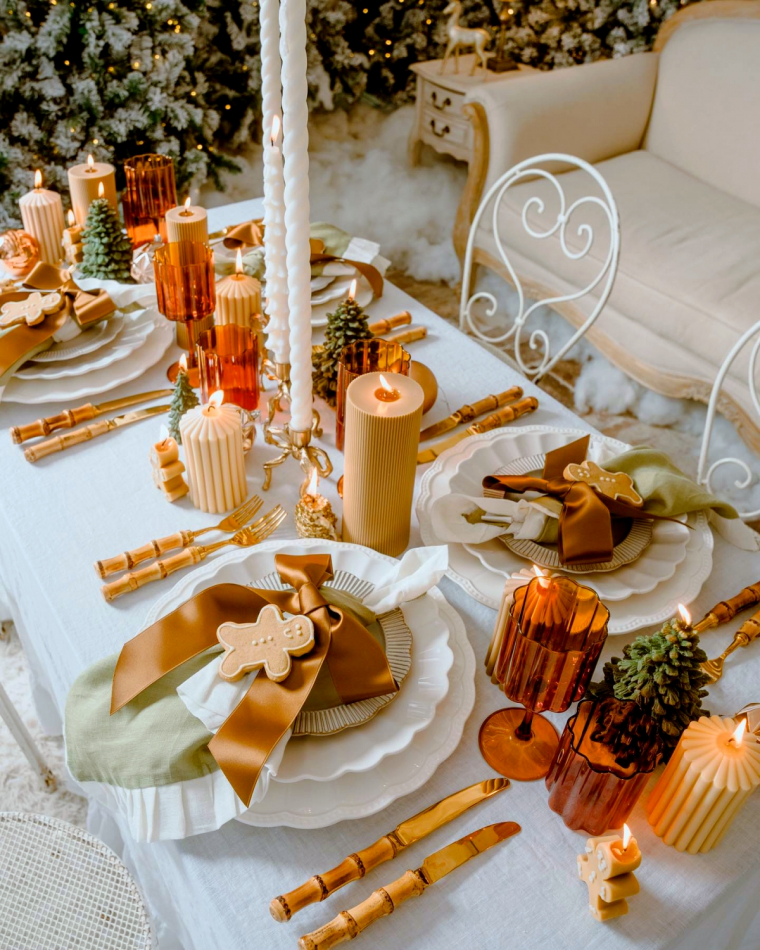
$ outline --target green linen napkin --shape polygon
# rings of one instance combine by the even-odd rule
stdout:
[[[324,244],[324,253],[339,257],[343,256],[348,248],[352,239],[352,235],[336,226],[323,222],[315,222],[310,225],[310,238],[321,240]],[[264,278],[265,268],[264,247],[255,247],[247,250],[242,257],[243,268],[245,273],[260,280]],[[224,276],[235,273],[235,259],[221,259],[215,258],[215,270],[217,274]],[[326,263],[312,264],[311,273],[312,277],[322,276]]]

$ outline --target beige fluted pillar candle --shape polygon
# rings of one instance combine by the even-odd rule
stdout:
[[[36,239],[40,246],[40,259],[46,263],[57,264],[62,258],[62,239],[64,228],[64,221],[61,197],[58,193],[42,188],[42,177],[40,171],[35,171],[34,190],[21,197],[19,203],[24,229]]]
[[[74,166],[68,170],[68,178],[71,202],[77,225],[84,226],[91,203],[98,198],[99,185],[103,183],[103,195],[118,214],[118,201],[117,197],[114,167],[108,163],[94,161],[91,154],[85,163]]]
[[[183,205],[168,210],[165,215],[168,243],[181,242],[194,242],[208,244],[207,212],[204,208],[197,206],[191,206],[189,196]]]
[[[656,834],[667,844],[691,854],[707,852],[720,843],[737,814],[760,784],[760,741],[751,734],[744,734],[746,721],[742,720],[737,728],[735,720],[712,716],[691,722],[683,734],[666,768],[650,795],[647,805],[647,817]]]
[[[232,323],[251,328],[257,328],[261,307],[261,285],[259,281],[243,272],[241,251],[237,251],[236,273],[228,276],[219,281],[216,286],[216,307],[215,322],[221,325]]]
[[[204,512],[219,513],[229,511],[242,503],[247,493],[244,462],[242,420],[239,412],[234,406],[221,404],[220,393],[214,393],[206,405],[189,410],[180,420],[180,435],[185,454],[185,460],[191,500],[194,506]]]
[[[342,537],[344,541],[360,544],[391,556],[398,556],[408,546],[417,453],[424,396],[421,386],[412,379],[396,374],[369,373],[353,380],[347,390],[345,427],[343,517]]]

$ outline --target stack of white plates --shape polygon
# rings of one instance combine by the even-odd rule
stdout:
[[[28,404],[71,401],[102,393],[135,379],[160,360],[173,338],[173,325],[160,314],[154,305],[145,309],[124,313],[119,311],[112,317],[68,341],[56,344],[41,352],[16,372],[3,393],[3,401]]]
[[[329,735],[308,735],[291,738],[276,777],[271,778],[266,796],[241,816],[240,821],[257,826],[323,827],[345,819],[368,816],[423,785],[441,762],[455,750],[474,702],[475,659],[461,619],[436,588],[400,608],[411,637],[412,664],[395,698],[364,723]],[[231,553],[188,574],[152,608],[145,626],[174,610],[181,603],[213,584],[226,583],[266,586],[273,573],[275,554],[330,553],[335,575],[332,585],[353,591],[372,588],[394,559],[362,547],[334,542],[303,540],[287,542],[275,541]]]
[[[666,521],[653,521],[650,540],[638,556],[612,569],[566,571],[579,582],[593,588],[611,611],[609,633],[626,634],[640,628],[660,623],[675,615],[679,603],[687,604],[697,596],[712,567],[713,538],[706,516],[701,512],[683,519],[683,524]],[[452,492],[473,496],[482,495],[482,481],[485,476],[509,471],[532,470],[546,453],[587,435],[587,431],[541,426],[497,430],[468,438],[440,456],[423,477],[417,504],[417,513],[424,542],[429,545],[441,543],[430,515],[430,508],[436,499]],[[529,551],[497,539],[480,545],[450,544],[449,576],[480,602],[497,610],[505,582],[512,574],[530,566]],[[611,458],[629,448],[626,444],[603,436],[591,436],[590,448],[603,466],[603,458]]]

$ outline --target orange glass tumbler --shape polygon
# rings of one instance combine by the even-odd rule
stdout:
[[[196,348],[202,403],[207,403],[210,394],[217,390],[224,391],[224,403],[231,403],[244,409],[253,410],[258,409],[259,397],[258,354],[258,341],[256,331],[233,323],[214,327],[200,334]]]
[[[173,160],[168,156],[149,153],[132,157],[124,163],[125,186],[122,198],[125,226],[134,248],[153,241],[156,234],[160,234],[164,242],[168,241],[164,217],[167,211],[177,205],[177,200]]]

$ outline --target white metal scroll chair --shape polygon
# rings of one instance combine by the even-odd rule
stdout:
[[[150,920],[140,893],[128,869],[110,848],[81,829],[61,820],[41,815],[15,812],[0,812],[0,947],[17,950],[148,950],[156,945]]]
[[[753,471],[744,460],[734,457],[724,457],[709,464],[709,449],[718,403],[725,378],[729,370],[743,349],[754,339],[750,351],[747,369],[749,392],[755,411],[760,419],[760,398],[758,394],[758,377],[760,373],[760,320],[742,335],[728,354],[719,371],[714,382],[709,401],[698,466],[697,481],[714,492],[712,482],[714,473],[723,466],[733,464],[741,470],[742,474],[735,482],[735,487],[739,489],[749,488],[753,480]],[[760,508],[752,511],[740,511],[740,517],[746,521],[760,520]]]
[[[0,684],[0,717],[5,723],[33,769],[38,772],[48,791],[55,791],[57,784],[56,779],[18,713],[1,683]]]
[[[600,315],[610,295],[616,275],[620,248],[620,231],[617,207],[608,185],[593,165],[574,156],[558,153],[547,153],[519,162],[501,176],[485,194],[471,224],[463,265],[463,278],[460,308],[460,328],[491,344],[498,345],[510,342],[514,347],[514,363],[525,376],[537,382],[575,345]],[[557,240],[565,256],[572,262],[587,259],[593,263],[594,274],[581,289],[563,295],[542,293],[540,288],[531,287],[533,300],[529,301],[522,281],[512,263],[500,231],[504,213],[520,220],[527,240],[539,242]],[[473,254],[477,230],[488,225],[486,215],[490,216],[491,236],[504,273],[517,291],[518,311],[511,324],[501,332],[499,327],[485,332],[479,328],[475,309],[484,310],[485,319],[497,316],[498,304],[493,294],[483,291],[472,294]],[[543,329],[530,329],[526,324],[539,307],[546,305],[556,309],[564,303],[578,301],[588,297],[588,316],[567,341],[552,354],[549,336]],[[600,193],[568,198],[565,192],[564,173],[568,168],[577,192],[579,172],[586,172]],[[600,223],[605,231],[602,252],[588,256],[597,239]],[[519,187],[522,208],[507,207],[515,186]],[[536,353],[537,359],[527,363],[520,347],[525,341]],[[564,172],[548,171],[546,165],[556,168],[559,164]],[[533,187],[542,194],[524,195]]]

